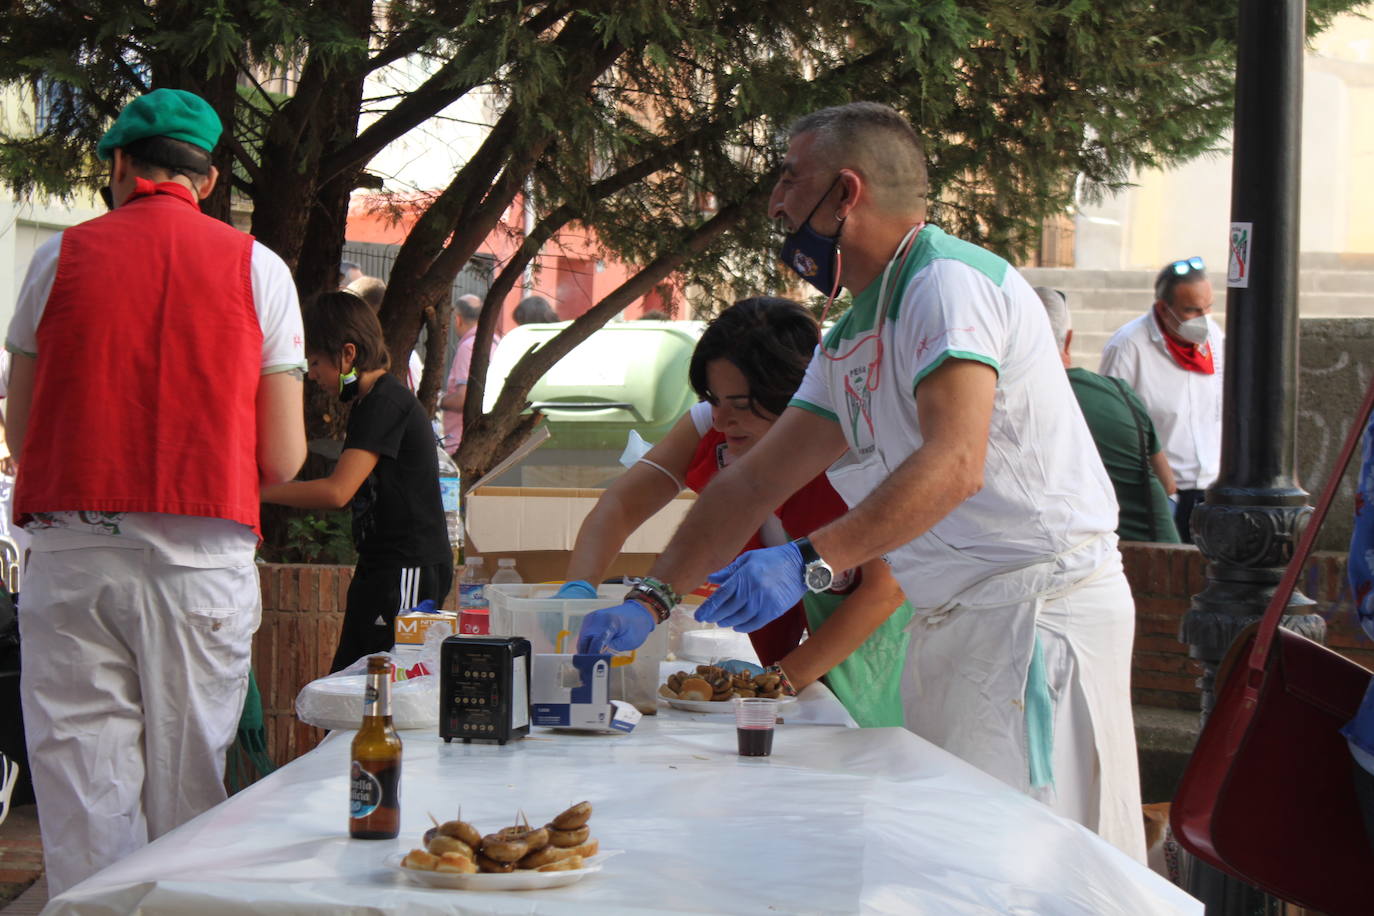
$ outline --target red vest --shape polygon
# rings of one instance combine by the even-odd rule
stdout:
[[[190,191],[175,183],[153,184],[141,178],[133,196],[115,211],[64,231],[54,284],[37,328],[38,360],[33,400],[14,500],[16,519],[38,512],[65,511],[152,512],[229,519],[259,530],[256,403],[263,339],[250,284],[252,237],[201,213]]]

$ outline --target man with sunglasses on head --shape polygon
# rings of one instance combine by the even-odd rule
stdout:
[[[630,650],[668,617],[678,595],[708,579],[720,586],[697,613],[697,619],[751,633],[782,615],[808,592],[826,591],[836,572],[883,557],[914,610],[901,682],[906,728],[1092,830],[1140,862],[1145,852],[1129,685],[1135,610],[1116,542],[1116,497],[1061,363],[1044,308],[1024,278],[1002,258],[926,223],[927,171],[921,140],[902,114],[884,105],[859,102],[813,112],[794,125],[769,210],[786,228],[782,262],[832,299],[842,285],[854,293],[854,304],[822,339],[790,404],[749,453],[714,476],[651,571],[619,607],[597,610],[583,618],[577,651]],[[733,556],[775,507],[823,470],[850,510],[798,540]]]
[[[219,114],[190,92],[161,88],[131,101],[100,141],[96,153],[110,164],[109,213],[65,230],[34,252],[5,341],[14,361],[7,403],[10,440],[19,465],[13,513],[33,537],[19,616],[24,657],[21,696],[50,893],[55,895],[225,799],[225,752],[235,736],[248,685],[251,639],[262,614],[254,552],[259,540],[259,486],[292,478],[305,459],[302,322],[292,276],[281,259],[247,235],[199,210],[219,178],[210,155],[222,131]]]
[[[1146,407],[1158,433],[1175,480],[1175,522],[1184,543],[1193,543],[1190,521],[1192,510],[1219,473],[1224,343],[1222,330],[1210,316],[1214,295],[1202,258],[1196,256],[1167,264],[1156,277],[1152,310],[1121,327],[1105,346],[1098,374],[1122,379],[1135,390]]]

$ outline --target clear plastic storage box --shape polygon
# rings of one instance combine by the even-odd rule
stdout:
[[[600,585],[596,599],[558,599],[553,597],[559,586],[555,584],[491,584],[487,588],[490,616],[490,636],[520,636],[530,641],[532,654],[573,653],[582,618],[591,611],[621,603],[629,587],[622,585]],[[660,663],[668,654],[668,627],[658,626],[642,646],[633,653],[623,653],[613,659],[609,688],[610,698],[628,701],[645,714],[656,713]]]

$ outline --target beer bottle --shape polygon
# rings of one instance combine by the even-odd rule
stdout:
[[[369,657],[362,724],[353,741],[351,750],[349,831],[354,839],[388,839],[398,836],[400,823],[400,804],[399,793],[402,745],[393,725],[390,688],[392,664],[383,656]]]

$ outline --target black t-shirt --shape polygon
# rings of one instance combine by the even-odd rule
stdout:
[[[380,459],[351,501],[353,536],[359,555],[359,567],[406,567],[431,565],[447,561],[451,556],[438,480],[437,447],[433,429],[416,397],[394,376],[384,373],[369,392],[352,405],[344,447],[376,452]]]

